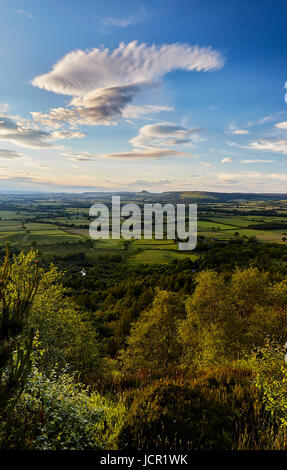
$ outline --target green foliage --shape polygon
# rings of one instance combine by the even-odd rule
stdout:
[[[240,338],[241,326],[235,311],[228,297],[228,291],[226,283],[222,275],[218,274],[213,271],[204,271],[199,274],[197,278],[198,283],[193,295],[189,297],[186,304],[187,314],[187,318],[181,324],[179,328],[179,335],[184,347],[183,364],[203,364],[207,365],[217,363],[224,362],[226,358],[238,355],[238,339]]]
[[[233,274],[230,282],[229,289],[230,300],[234,303],[238,315],[242,318],[249,317],[254,312],[254,308],[258,305],[268,305],[270,297],[270,291],[271,289],[268,274],[260,271],[256,268],[248,267],[250,268],[241,269],[237,268]]]
[[[116,448],[117,438],[124,417],[125,411],[123,404],[113,402],[104,398],[95,392],[91,392],[81,385],[76,383],[71,375],[63,372],[60,376],[53,370],[48,378],[34,367],[19,401],[14,408],[8,422],[1,423],[0,432],[2,448],[15,449],[60,450],[112,449]]]
[[[181,353],[181,347],[176,333],[178,321],[183,318],[185,313],[184,304],[178,295],[170,292],[158,290],[155,297],[151,308],[141,314],[136,324],[132,327],[130,335],[127,341],[127,350],[122,352],[122,359],[124,363],[125,370],[139,371],[142,369],[153,371],[165,371],[176,364]]]
[[[262,346],[268,334],[273,340],[285,342],[287,338],[287,318],[286,314],[287,302],[286,278],[278,283],[271,284],[268,275],[252,267],[243,269],[237,268],[229,278],[210,270],[200,272],[197,278],[197,285],[193,294],[188,298],[186,306],[187,310],[187,317],[181,324],[179,328],[179,335],[184,347],[183,363],[187,365],[207,366],[214,364],[225,364],[231,360],[236,360],[252,350],[253,346]]]
[[[274,419],[286,432],[287,428],[287,366],[284,360],[284,349],[268,339],[265,344],[254,352],[249,362],[255,374],[255,384],[263,396],[263,401],[266,408]]]
[[[26,377],[30,369],[31,365],[30,357],[34,333],[32,328],[26,329],[27,322],[30,314],[32,305],[38,288],[39,279],[38,274],[38,265],[32,264],[30,258],[28,262],[30,273],[30,278],[22,277],[21,282],[14,283],[14,273],[17,266],[17,260],[14,258],[12,265],[9,259],[9,246],[7,245],[5,260],[1,271],[0,284],[0,408],[4,413],[10,400],[20,394],[24,385]]]
[[[97,332],[92,328],[87,314],[71,302],[67,295],[67,291],[63,286],[61,282],[63,276],[53,264],[48,269],[40,268],[38,290],[34,298],[28,323],[28,327],[38,331],[38,349],[42,350],[41,360],[37,365],[46,371],[56,367],[61,369],[69,364],[74,370],[78,370],[83,374],[94,372],[99,367],[99,349]],[[32,275],[30,264],[36,261],[37,254],[31,251],[27,254],[21,253],[15,259],[14,268],[11,277],[11,286],[19,285],[21,290],[24,278],[28,283]]]

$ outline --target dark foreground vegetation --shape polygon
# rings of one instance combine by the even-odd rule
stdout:
[[[202,450],[287,449],[287,366],[284,359],[287,336],[287,248],[284,241],[277,243],[262,243],[255,237],[236,233],[229,239],[212,240],[212,236],[200,236],[195,257],[183,257],[168,263],[128,263],[128,250],[104,250],[91,259],[91,242],[84,242],[85,249],[67,253],[65,243],[62,250],[45,251],[44,246],[23,249],[14,242],[6,253],[2,245],[0,282],[0,449],[97,449]],[[267,197],[271,217],[278,218],[278,210],[285,210],[283,202],[271,204]],[[234,206],[229,223],[249,223],[246,214],[234,222]],[[231,210],[226,202],[213,211]],[[214,213],[210,207],[203,217],[213,219]],[[82,205],[80,198],[74,204]]]

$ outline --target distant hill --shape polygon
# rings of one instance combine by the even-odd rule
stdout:
[[[279,203],[279,201],[287,201],[287,193],[283,194],[265,193],[258,194],[256,193],[229,193],[198,191],[167,191],[159,193],[154,193],[145,190],[138,192],[130,192],[126,191],[122,192],[95,192],[73,193],[47,193],[15,192],[11,191],[10,193],[6,192],[1,194],[1,199],[9,200],[35,200],[39,199],[48,200],[53,200],[57,199],[69,201],[69,200],[94,201],[98,200],[110,202],[113,195],[120,195],[123,202],[132,200],[136,201],[147,202],[200,203],[223,203],[251,201],[255,202],[260,201],[264,202],[273,201]]]

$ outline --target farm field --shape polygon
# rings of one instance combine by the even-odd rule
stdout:
[[[192,254],[178,251],[174,251],[153,249],[149,249],[143,251],[136,255],[129,258],[128,263],[131,264],[143,263],[144,264],[165,264],[175,260],[180,260],[188,258],[194,261],[199,257],[195,254]]]
[[[98,201],[95,195],[85,198],[71,195],[44,197],[43,199],[39,196],[9,200],[2,201],[0,195],[0,246],[4,247],[8,241],[13,248],[22,249],[36,248],[45,256],[68,256],[83,254],[91,261],[96,260],[98,256],[115,255],[121,257],[122,262],[128,265],[145,264],[165,264],[173,261],[188,258],[195,261],[199,256],[204,256],[204,251],[182,252],[178,250],[178,244],[176,240],[155,240],[139,239],[127,241],[123,239],[115,240],[109,239],[92,240],[89,235],[89,225],[92,220],[89,216],[89,208],[95,201],[110,204],[111,195],[103,196]],[[255,238],[261,243],[286,243],[287,223],[287,205],[286,200],[272,202],[240,200],[224,202],[216,202],[217,196],[209,195],[205,202],[198,203],[198,240],[205,241],[209,247],[219,242],[227,242],[233,239],[240,239]],[[150,202],[150,196],[129,195],[121,201],[138,203],[142,206],[146,196]],[[184,192],[182,198],[186,203],[190,202],[195,203],[199,193]],[[169,193],[168,198],[162,202],[159,195],[155,195],[155,202],[166,203],[173,203],[173,194]],[[176,195],[178,200],[182,196]]]

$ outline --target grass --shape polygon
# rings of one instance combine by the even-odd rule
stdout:
[[[282,238],[284,236],[281,232],[275,231],[267,231],[251,229],[243,228],[238,228],[234,227],[233,230],[217,231],[213,232],[207,231],[202,232],[198,232],[198,236],[202,235],[206,238],[213,238],[221,240],[229,240],[235,237],[235,233],[238,233],[238,237],[256,237],[259,241],[269,243],[283,243]]]
[[[194,261],[199,257],[195,254],[192,254],[184,252],[180,252],[164,250],[145,250],[133,256],[128,259],[128,264],[136,264],[140,263],[147,264],[166,264],[174,260],[180,260],[188,258]]]
[[[176,250],[178,249],[178,245],[172,240],[149,240],[142,239],[138,240],[134,240],[128,243],[128,250],[130,251],[134,251],[150,249],[157,250]]]
[[[198,230],[202,231],[203,230],[213,230],[211,229],[220,230],[226,230],[230,229],[230,230],[234,229],[233,225],[232,224],[228,224],[222,223],[218,221],[213,220],[211,221],[205,221],[199,220],[198,223]]]
[[[38,245],[51,245],[59,243],[74,243],[82,239],[80,236],[68,234],[60,230],[53,230],[27,231],[24,230],[16,232],[0,232],[0,245],[5,245],[8,240],[12,246],[15,246],[20,248],[24,246],[30,246],[34,241]]]

